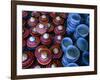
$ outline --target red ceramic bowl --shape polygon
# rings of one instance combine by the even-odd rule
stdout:
[[[51,51],[47,48],[45,48],[41,50],[37,57],[37,61],[42,65],[46,65],[50,63],[52,59],[52,55]]]
[[[25,51],[22,55],[22,68],[24,68],[25,69],[30,67],[34,62],[34,54],[32,52],[28,51],[26,53]]]
[[[27,21],[29,22],[27,22],[30,27],[35,27],[36,26],[38,22],[37,18],[33,17],[32,17]]]
[[[60,46],[58,44],[54,44],[56,45],[53,45],[50,49],[53,54],[53,59],[58,59],[62,56],[62,52]]]
[[[27,39],[27,46],[30,48],[34,48],[39,45],[40,41],[39,37],[31,36]]]
[[[62,65],[60,61],[61,60],[53,60],[45,67],[50,68],[52,68],[61,67]]]
[[[47,32],[47,28],[44,24],[40,23],[38,23],[38,26],[37,24],[36,29],[37,33],[41,34],[42,35]]]
[[[60,25],[56,26],[54,30],[55,34],[60,35],[64,35],[65,34],[65,30],[64,26]]]
[[[64,19],[59,16],[57,16],[53,19],[53,23],[56,25],[59,25],[64,24]]]
[[[50,35],[51,34],[46,33],[44,34],[40,37],[40,39],[42,44],[46,45],[50,45],[52,41],[52,39]]]
[[[30,32],[28,29],[24,28],[23,29],[22,34],[23,32],[23,38],[25,38],[29,36]]]

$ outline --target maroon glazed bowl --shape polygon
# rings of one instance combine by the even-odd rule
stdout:
[[[48,23],[44,25],[47,27],[47,32],[53,32],[54,30],[54,25],[52,23]]]
[[[30,17],[30,18],[27,23],[29,23],[27,24],[31,27],[35,27],[37,25],[38,21],[38,19],[34,17]]]
[[[34,54],[32,52],[28,51],[27,51],[23,53],[22,56],[22,68],[25,69],[29,68],[34,62]]]
[[[33,11],[31,14],[31,16],[36,17],[38,18],[40,15],[40,13],[36,11]]]
[[[39,22],[44,24],[49,22],[49,19],[47,15],[44,14],[39,17]]]
[[[30,48],[34,48],[39,45],[40,41],[39,37],[31,36],[27,39],[27,46]]]
[[[59,25],[64,24],[64,19],[62,18],[63,17],[57,16],[53,19],[53,22],[55,25]]]
[[[67,15],[66,13],[59,13],[58,15],[65,19],[66,19]]]
[[[44,49],[44,48],[48,48],[46,46],[42,45],[38,46],[35,50],[35,55],[36,59],[38,55],[39,55],[40,51]]]
[[[64,26],[60,25],[56,26],[54,30],[55,34],[60,35],[64,35],[65,34],[65,30]]]
[[[40,39],[42,44],[46,45],[50,45],[52,43],[52,39],[50,34],[46,33],[44,34],[40,37]]]
[[[44,24],[40,23],[38,23],[36,27],[37,34],[38,32],[41,36],[42,35],[47,32],[47,28]]]
[[[57,12],[51,12],[50,15],[52,18],[55,18],[57,14],[55,13]]]
[[[51,51],[47,48],[43,48],[45,49],[40,50],[40,52],[37,56],[37,61],[42,65],[46,65],[50,63],[52,59],[52,55]]]
[[[52,68],[61,67],[62,65],[60,61],[61,60],[53,60],[47,65],[45,66],[48,68]]]
[[[60,46],[58,44],[54,44],[50,49],[53,55],[53,59],[58,59],[62,56],[62,52]]]
[[[63,36],[61,35],[55,35],[54,40],[55,44],[61,44],[61,42],[63,38]]]
[[[32,27],[31,29],[30,27],[30,34],[33,36],[37,36],[37,37],[41,35],[37,32],[36,27]]]
[[[23,34],[23,38],[25,38],[29,36],[30,31],[28,29],[24,28],[23,28],[22,32]]]

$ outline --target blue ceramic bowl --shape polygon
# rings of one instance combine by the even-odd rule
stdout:
[[[63,38],[63,39],[61,43],[62,49],[64,53],[65,53],[68,46],[73,44],[73,42],[71,38],[67,37]]]
[[[70,23],[74,25],[78,25],[79,24],[81,20],[81,16],[79,14],[75,13],[71,13],[68,15],[68,19]]]
[[[66,67],[67,64],[69,63],[65,57],[64,55],[62,58],[62,62],[61,60],[63,66]]]
[[[86,38],[84,37],[88,36],[89,32],[89,30],[88,26],[84,24],[79,24],[81,25],[78,25],[74,34],[74,36],[76,39],[80,37]]]
[[[79,49],[75,46],[73,45],[69,45],[67,48],[66,53],[64,55],[66,60],[70,63],[76,62],[79,58],[80,57],[80,53]]]
[[[89,26],[90,17],[88,15],[86,19],[86,24]]]
[[[82,60],[83,64],[86,64],[84,65],[89,66],[89,53],[90,52],[87,51],[83,52],[82,56]]]
[[[66,65],[68,66],[66,67],[77,67],[79,65],[75,63],[70,63]]]
[[[80,15],[75,13],[72,13],[68,15],[68,18],[66,23],[68,23],[66,25],[67,29],[67,33],[70,34],[74,32],[77,26],[80,22],[81,20],[81,16]]]
[[[88,44],[87,40],[81,37],[77,39],[76,44],[78,48],[82,51],[87,51],[88,49]]]

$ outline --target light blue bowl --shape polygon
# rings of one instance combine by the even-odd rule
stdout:
[[[73,44],[73,42],[71,38],[67,37],[63,38],[63,39],[61,43],[62,49],[65,54],[66,51],[68,46]]]
[[[80,38],[77,39],[76,44],[78,48],[82,51],[87,51],[88,49],[88,43],[86,39],[80,37]]]
[[[86,38],[84,37],[88,36],[89,32],[89,27],[88,26],[84,24],[79,24],[81,25],[78,25],[74,34],[75,39],[79,38],[80,37]]]
[[[89,66],[89,53],[90,52],[87,51],[83,52],[82,56],[82,60],[83,64],[86,64],[84,65]]]
[[[67,61],[70,63],[76,62],[79,58],[80,57],[80,53],[79,49],[75,46],[73,45],[69,45],[67,48],[65,55],[64,55]]]

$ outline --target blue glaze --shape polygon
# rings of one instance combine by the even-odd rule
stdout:
[[[84,51],[88,50],[88,43],[86,39],[80,37],[80,38],[77,39],[76,44],[78,48],[82,51]]]
[[[75,63],[70,63],[65,66],[70,67],[77,67],[79,65]]]
[[[66,59],[64,55],[62,58],[62,62],[61,60],[63,66],[64,66],[65,68],[68,63],[67,59]]]
[[[61,43],[62,48],[63,52],[66,52],[66,50],[68,46],[73,44],[73,42],[71,38],[67,37],[63,38],[63,39]]]
[[[90,17],[88,15],[86,19],[86,24],[89,26]]]
[[[70,34],[74,32],[78,24],[79,24],[81,20],[81,16],[79,14],[75,13],[72,13],[68,15],[68,18],[66,24],[67,33]]]
[[[79,59],[80,55],[80,52],[78,48],[73,45],[69,45],[66,50],[65,56],[64,54],[66,60],[70,63],[70,62],[73,63],[71,62],[75,62]]]
[[[84,37],[83,38],[87,37],[89,33],[89,29],[87,25],[83,24],[79,24],[81,25],[78,25],[76,29],[74,35],[75,40],[76,39],[80,37]]]
[[[68,15],[68,18],[71,24],[76,25],[80,23],[81,17],[79,14],[75,13],[72,13]]]
[[[87,51],[83,52],[82,56],[82,60],[83,64],[86,64],[84,65],[89,66],[89,53],[90,52]]]

